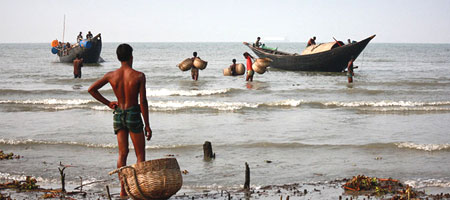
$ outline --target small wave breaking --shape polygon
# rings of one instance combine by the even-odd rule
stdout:
[[[148,88],[146,92],[149,97],[171,96],[206,96],[211,95],[224,94],[230,91],[232,90],[230,88],[224,89],[220,89],[200,90],[180,90],[164,89],[166,88],[160,89],[154,89]]]
[[[450,188],[450,181],[441,180],[437,179],[428,179],[424,180],[418,179],[420,180],[409,180],[405,181],[405,184],[407,184],[414,188],[418,188],[433,187],[441,187]]]
[[[286,107],[290,108],[299,107],[303,105],[312,107],[331,108],[349,108],[372,112],[450,112],[450,101],[425,102],[403,101],[354,101],[350,102],[330,101],[326,102],[316,101],[309,101],[293,99],[286,99],[284,100],[261,102],[223,101],[213,101],[191,100],[178,101],[174,100],[160,100],[148,101],[150,111],[173,111],[199,109],[209,109],[221,111],[234,111],[244,109],[269,108],[281,108]],[[0,100],[0,104],[33,106],[33,108],[47,110],[89,109],[103,111],[109,111],[112,109],[102,105],[94,99],[39,99],[35,100]],[[200,95],[227,93],[230,89],[216,90],[210,91],[204,90],[199,92],[187,91],[177,92],[171,91],[167,93],[163,92],[158,92],[149,95]],[[182,93],[187,92],[186,94]]]
[[[417,144],[409,142],[401,142],[399,143],[395,143],[395,145],[399,148],[406,148],[420,150],[427,151],[431,152],[431,151],[450,150],[450,144]]]

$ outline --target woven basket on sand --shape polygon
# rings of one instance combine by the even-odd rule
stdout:
[[[196,57],[194,60],[193,64],[194,66],[195,67],[201,70],[205,69],[207,65],[207,62],[200,59],[201,58]]]
[[[121,177],[128,195],[135,200],[140,199],[168,199],[180,189],[182,185],[182,178],[180,169],[177,160],[174,158],[165,158],[163,159],[151,160],[140,163],[137,163],[130,166],[125,166],[108,173],[111,175],[118,172]]]
[[[190,58],[188,58],[186,59],[179,64],[176,66],[178,66],[180,70],[185,71],[190,70],[193,66],[193,60]]]

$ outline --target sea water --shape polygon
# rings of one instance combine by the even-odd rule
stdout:
[[[244,76],[223,76],[222,71],[234,58],[239,63],[245,63],[243,52],[250,50],[240,43],[132,43],[134,57],[133,68],[146,74],[151,127],[153,131],[152,141],[146,143],[147,160],[174,156],[178,161],[181,169],[190,172],[183,176],[183,189],[219,188],[239,188],[244,182],[245,162],[249,164],[251,171],[251,185],[255,187],[272,184],[311,183],[351,177],[360,174],[381,177],[391,177],[405,181],[418,188],[429,186],[450,188],[450,44],[390,44],[370,43],[354,63],[357,67],[353,84],[348,84],[345,73],[300,72],[271,69],[263,75],[256,74],[253,82],[246,82]],[[92,98],[87,91],[88,87],[107,72],[120,67],[114,52],[119,43],[104,43],[101,56],[106,62],[82,67],[82,79],[73,79],[73,65],[58,62],[58,58],[50,52],[50,44],[0,44],[0,150],[21,155],[21,159],[0,161],[0,179],[23,179],[28,175],[37,177],[40,184],[58,185],[60,179],[58,169],[59,163],[74,165],[65,171],[67,181],[75,186],[83,178],[85,183],[104,180],[118,188],[117,176],[109,176],[108,172],[116,169],[117,144],[112,125],[112,110]],[[208,63],[207,68],[199,73],[199,81],[191,81],[190,72],[182,72],[175,65],[192,55],[193,50]],[[300,53],[305,47],[305,43],[275,43],[270,45],[283,51]],[[216,154],[215,161],[204,162],[202,145],[206,141],[210,141]],[[105,86],[100,92],[111,100],[115,100],[111,86]],[[132,149],[128,158],[128,165],[137,161]]]

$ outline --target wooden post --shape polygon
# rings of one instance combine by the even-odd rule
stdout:
[[[215,153],[213,153],[212,146],[211,142],[207,141],[206,140],[203,146],[204,156],[204,160],[206,161],[210,161],[210,160],[215,158]]]
[[[107,185],[106,184],[106,188],[108,199],[111,200],[111,194],[110,196],[109,186]]]
[[[245,179],[244,188],[245,190],[249,190],[250,188],[250,169],[247,162],[245,164],[246,171],[245,169]]]
[[[60,168],[58,166],[59,173],[60,171],[61,181],[62,187],[61,191],[64,192],[66,192],[65,187],[65,175],[64,171],[66,167]]]

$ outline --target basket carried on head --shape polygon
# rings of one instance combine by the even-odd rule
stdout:
[[[180,169],[177,160],[174,158],[166,158],[162,159],[152,160],[134,164],[130,166],[125,166],[108,173],[111,175],[115,173],[119,173],[125,187],[127,194],[134,199],[168,199],[178,191],[179,191],[182,185],[182,178]]]

